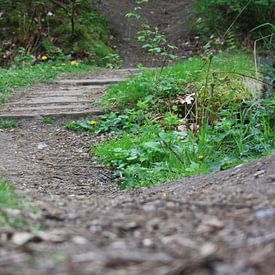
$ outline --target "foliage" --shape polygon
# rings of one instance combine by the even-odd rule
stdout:
[[[251,60],[244,54],[231,54],[226,53],[211,57],[201,58],[195,57],[183,63],[164,68],[161,75],[157,72],[145,70],[142,74],[111,88],[103,102],[110,108],[120,108],[120,113],[112,112],[92,123],[88,120],[75,124],[78,130],[84,129],[97,133],[115,132],[119,134],[115,140],[110,140],[91,149],[100,159],[114,168],[122,188],[133,188],[152,185],[189,175],[224,169],[254,158],[271,153],[274,148],[275,102],[274,97],[264,100],[260,99],[255,100],[256,92],[248,89],[244,84],[244,75],[252,79],[255,72],[249,70],[254,66]]]
[[[169,44],[165,35],[159,31],[158,26],[153,27],[147,24],[141,23],[141,19],[141,12],[143,5],[149,2],[149,0],[137,0],[136,5],[133,12],[126,13],[126,17],[131,18],[135,18],[138,22],[139,20],[141,24],[137,39],[142,46],[142,48],[147,50],[149,54],[157,57],[161,61],[162,65],[160,73],[161,74],[163,67],[169,62],[175,61],[178,57],[174,54],[174,50],[178,48]]]
[[[45,62],[42,62],[32,66],[23,63],[23,65],[16,65],[12,66],[8,69],[0,68],[0,102],[4,102],[8,99],[10,94],[15,90],[19,88],[29,86],[35,83],[42,82],[47,82],[62,73],[77,73],[89,71],[94,68],[91,66],[76,62],[69,62],[65,61],[59,62],[50,61],[46,60]]]
[[[12,208],[20,208],[21,206],[19,205],[18,198],[14,191],[14,188],[9,184],[2,180],[0,180],[0,227],[17,227],[15,228],[21,227],[24,225],[24,221],[20,219],[14,217],[10,217],[7,213],[6,210]]]
[[[88,0],[67,0],[63,1],[37,0],[28,1],[26,0],[3,0],[1,4],[0,29],[0,38],[1,42],[0,49],[0,63],[11,63],[20,52],[20,48],[24,48],[26,55],[33,55],[37,56],[45,54],[49,55],[51,58],[55,58],[63,54],[70,55],[74,58],[80,58],[85,59],[97,65],[105,65],[104,57],[113,53],[112,49],[109,47],[108,42],[109,33],[107,24],[105,20],[94,8]]]
[[[156,27],[152,30],[150,26],[146,24],[143,24],[142,28],[143,29],[138,32],[138,40],[141,44],[143,49],[147,49],[150,54],[159,57],[162,61],[162,66],[165,66],[167,61],[172,61],[176,60],[177,56],[172,52],[177,48],[175,46],[168,44],[166,36],[160,32],[158,27]]]
[[[192,174],[195,171],[207,172],[207,167],[199,160],[197,152],[198,147],[194,141],[193,137],[180,141],[181,133],[177,132],[164,132],[162,128],[156,126],[146,127],[140,128],[139,134],[125,133],[122,137],[115,141],[109,141],[91,150],[105,162],[116,168],[115,174],[119,177],[122,183],[121,188],[133,188],[152,185],[158,183],[164,182],[171,179]]]
[[[267,26],[256,31],[251,32],[255,27],[268,23],[274,22],[274,16],[275,2],[272,0],[203,0],[196,0],[196,15],[199,19],[196,23],[196,27],[199,33],[207,40],[213,34],[219,36],[223,36],[231,25],[233,31],[236,35],[236,42],[240,39],[243,40],[248,38],[254,40],[271,33],[268,26]],[[231,38],[228,37],[232,45],[232,31],[231,34]]]
[[[73,121],[69,122],[66,126],[67,129],[75,131],[84,131],[82,130],[93,132],[97,134],[112,133],[121,133],[129,130],[133,131],[133,129],[138,127],[144,124],[146,117],[142,110],[135,110],[125,109],[123,113],[111,112],[105,115],[101,115],[98,119],[93,118],[87,118],[83,120],[79,121]]]
[[[46,124],[53,124],[54,122],[54,118],[51,116],[44,116],[43,119],[43,123]]]
[[[174,110],[179,113],[181,109],[183,119],[188,112],[195,112],[194,103],[198,102],[197,107],[201,108],[201,112],[204,112],[202,107],[211,107],[210,115],[216,113],[232,100],[236,102],[251,98],[252,94],[247,89],[243,83],[243,74],[253,77],[251,70],[253,63],[243,54],[230,54],[224,53],[211,58],[204,58],[194,57],[182,63],[164,68],[160,78],[159,71],[150,71],[146,70],[140,75],[112,87],[103,100],[103,105],[110,109],[115,108],[123,109],[130,106],[139,110],[141,102],[146,102],[146,107],[157,113],[163,113]],[[186,100],[188,96],[192,98],[190,106]]]
[[[253,103],[247,102],[243,108],[237,105],[224,109],[221,114],[222,119],[212,126],[205,123],[195,135],[190,131],[178,131],[165,129],[160,125],[146,125],[135,129],[134,134],[131,130],[124,132],[123,136],[113,140],[108,141],[92,149],[92,150],[103,162],[108,164],[115,168],[115,173],[120,180],[122,188],[134,188],[152,185],[192,174],[204,173],[215,170],[225,169],[248,160],[270,153],[274,147],[275,143],[274,124],[275,126],[275,98],[263,102]]]
[[[0,129],[14,128],[18,126],[18,122],[14,119],[0,119]]]

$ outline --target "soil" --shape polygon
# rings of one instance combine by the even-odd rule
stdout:
[[[91,135],[65,130],[66,119],[59,119],[47,126],[39,116],[30,120],[21,120],[18,128],[0,131],[0,173],[14,186],[24,203],[24,208],[8,210],[7,215],[15,221],[24,220],[24,225],[16,229],[0,228],[0,274],[7,275],[54,275],[58,274],[81,275],[125,275],[174,275],[178,274],[253,275],[258,274],[271,275],[275,273],[275,157],[271,156],[224,171],[185,178],[148,189],[130,190],[120,190],[110,170],[101,166],[89,153],[91,147],[110,137]],[[144,10],[146,17],[159,25],[168,34],[171,41],[186,46],[183,55],[193,54],[197,42],[189,43],[189,28],[183,28],[184,22],[188,22],[192,1],[152,1],[148,10]],[[125,28],[124,14],[132,8],[134,1],[116,0],[96,1],[99,7],[108,17],[117,33],[116,39],[121,44],[120,51],[125,58],[125,64],[131,66],[140,62],[146,63],[147,57],[132,40],[136,31],[135,26],[126,40],[124,38],[129,29]],[[48,87],[41,85],[38,90],[46,91]],[[150,59],[147,64],[151,66],[155,63]],[[157,11],[153,14],[149,12],[151,8]],[[83,80],[92,76],[84,75]]]
[[[141,15],[141,20],[136,20],[133,18],[127,18],[125,15],[130,12],[134,12],[136,1],[130,0],[92,0],[96,7],[106,18],[110,27],[112,35],[110,39],[111,43],[123,58],[125,67],[133,67],[140,63],[147,66],[157,66],[161,64],[160,60],[149,55],[146,52],[137,41],[137,33],[141,28],[141,24],[148,24],[153,28],[158,27],[159,31],[165,35],[169,44],[179,47],[176,52],[179,57],[185,58],[201,52],[201,47],[193,32],[193,29],[196,19],[194,15],[194,0],[151,0],[142,6]]]
[[[14,210],[7,213],[12,217],[23,217],[27,223],[23,229],[0,229],[0,274],[119,274],[146,274],[150,275],[169,274],[274,274],[275,268],[275,200],[275,157],[268,157],[225,171],[204,175],[195,176],[147,189],[121,191],[112,176],[112,172],[102,167],[89,155],[89,148],[109,137],[72,132],[65,129],[66,120],[58,120],[49,126],[38,120],[21,120],[19,128],[0,131],[0,171],[16,188],[28,207],[20,210]],[[28,206],[33,206],[39,211],[32,211]]]

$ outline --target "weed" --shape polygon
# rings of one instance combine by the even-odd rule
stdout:
[[[53,124],[54,122],[54,118],[51,116],[44,116],[43,119],[43,123],[46,124]]]
[[[201,108],[199,116],[203,117],[206,112],[211,116],[211,114],[215,114],[221,110],[223,106],[232,101],[241,101],[252,97],[252,93],[245,88],[243,81],[243,76],[233,74],[238,73],[252,75],[251,69],[253,63],[247,57],[242,54],[233,55],[225,53],[216,56],[211,59],[195,57],[177,65],[164,68],[159,79],[159,71],[144,71],[144,73],[129,80],[112,87],[103,100],[103,105],[109,108],[118,108],[122,110],[127,107],[138,108],[137,103],[146,100],[151,97],[148,106],[153,112],[163,112],[170,111],[174,108],[179,108],[183,110],[182,117],[191,112],[189,106],[175,106],[174,101],[177,96],[182,96],[194,94],[197,101],[197,107]],[[195,116],[195,108],[192,109]],[[211,110],[206,111],[206,107]],[[214,120],[213,116],[210,120]]]
[[[166,130],[160,125],[143,126],[138,128],[135,133],[130,132],[126,132],[115,140],[108,141],[92,149],[92,150],[103,162],[108,164],[115,168],[115,173],[122,183],[121,186],[123,188],[148,186],[184,176],[218,170],[222,170],[263,155],[269,154],[274,147],[275,142],[274,127],[274,118],[275,116],[274,101],[270,100],[265,102],[251,103],[247,102],[242,110],[237,105],[223,111],[219,115],[223,118],[213,126],[205,123],[194,135],[191,131],[178,131],[170,130],[181,122],[169,114],[164,115],[164,122],[169,124]]]
[[[73,121],[69,122],[66,126],[67,129],[75,131],[84,131],[82,130],[93,132],[97,134],[110,133],[117,133],[133,131],[143,125],[146,120],[146,114],[141,110],[135,110],[125,109],[123,113],[111,112],[105,115],[100,115],[97,119],[93,118],[87,118],[83,120],[77,121]]]
[[[14,119],[0,119],[0,129],[14,128],[18,127],[18,122]]]
[[[25,215],[23,209],[28,209],[28,212],[36,213],[41,210],[36,207],[31,206],[23,201],[22,197],[18,196],[15,191],[15,188],[10,184],[4,180],[0,178],[0,227],[4,227],[22,229],[22,228],[26,229],[27,228],[31,230],[41,230],[41,224],[32,224],[25,219]]]
[[[89,119],[71,124],[71,128],[78,130],[84,129],[99,134],[109,132],[119,133],[114,140],[109,140],[91,149],[101,161],[113,168],[122,188],[134,188],[149,186],[185,176],[218,170],[222,170],[263,155],[271,153],[274,146],[274,110],[274,98],[255,101],[251,92],[243,85],[243,75],[254,77],[250,69],[254,64],[243,55],[229,55],[225,53],[214,57],[200,58],[192,58],[184,63],[164,68],[160,78],[158,72],[146,71],[141,75],[112,87],[103,102],[111,108],[120,107],[121,112],[112,112],[97,119]]]
[[[2,180],[0,180],[0,226],[3,227],[14,227],[19,228],[25,225],[25,222],[21,218],[11,217],[10,216],[6,210],[8,209],[15,208],[19,208],[18,198],[14,191],[14,188],[9,184]]]

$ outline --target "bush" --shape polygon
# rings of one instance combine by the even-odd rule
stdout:
[[[270,23],[274,22],[274,16],[275,4],[274,0],[251,0],[247,6],[248,0],[196,0],[196,8],[197,14],[200,19],[198,24],[196,24],[198,32],[205,38],[213,34],[220,36],[224,34],[229,27],[241,12],[240,16],[237,20],[232,30],[241,40],[248,38],[253,40],[271,33],[270,27],[261,28],[254,32],[250,32],[254,28],[268,22]]]

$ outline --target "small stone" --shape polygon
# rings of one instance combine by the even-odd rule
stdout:
[[[54,230],[52,231],[41,232],[37,235],[41,238],[41,240],[48,242],[56,243],[60,243],[66,241],[68,238],[67,234],[64,232],[60,230]]]
[[[201,234],[214,232],[220,230],[224,228],[224,223],[221,221],[216,217],[211,217],[209,218],[208,218],[204,221],[203,221],[201,225],[199,225],[197,229],[197,233]]]
[[[254,174],[255,179],[256,178],[257,178],[264,174],[266,172],[263,170],[261,170],[257,172]]]
[[[154,244],[152,240],[150,239],[144,239],[142,242],[143,246],[148,247],[152,247]]]
[[[8,215],[16,217],[20,216],[22,214],[20,210],[18,209],[14,209],[8,208],[10,209],[6,209],[5,211]]]
[[[43,240],[40,237],[28,232],[19,232],[17,233],[16,233],[12,236],[11,241],[15,244],[19,246],[21,246],[29,242],[39,242]]]
[[[268,176],[267,175],[266,182],[267,183],[274,183],[275,185],[275,174],[273,174]]]
[[[72,238],[72,242],[74,242],[76,244],[80,245],[84,245],[88,243],[88,240],[85,238],[81,236],[75,236]]]
[[[210,242],[206,243],[201,247],[200,251],[200,255],[205,258],[208,257],[212,256],[217,250],[217,247],[212,243],[208,243]]]
[[[130,231],[138,229],[140,226],[138,223],[134,222],[129,222],[131,223],[126,224],[120,227],[124,230]]]
[[[269,208],[271,209],[266,209],[260,210],[255,213],[256,218],[260,219],[265,218],[271,217],[275,217],[275,209],[273,208]]]
[[[155,205],[149,204],[147,204],[143,206],[143,210],[148,213],[151,212],[157,211],[156,210],[156,209]]]
[[[39,143],[37,147],[39,150],[42,150],[48,147],[49,146],[45,143]]]

